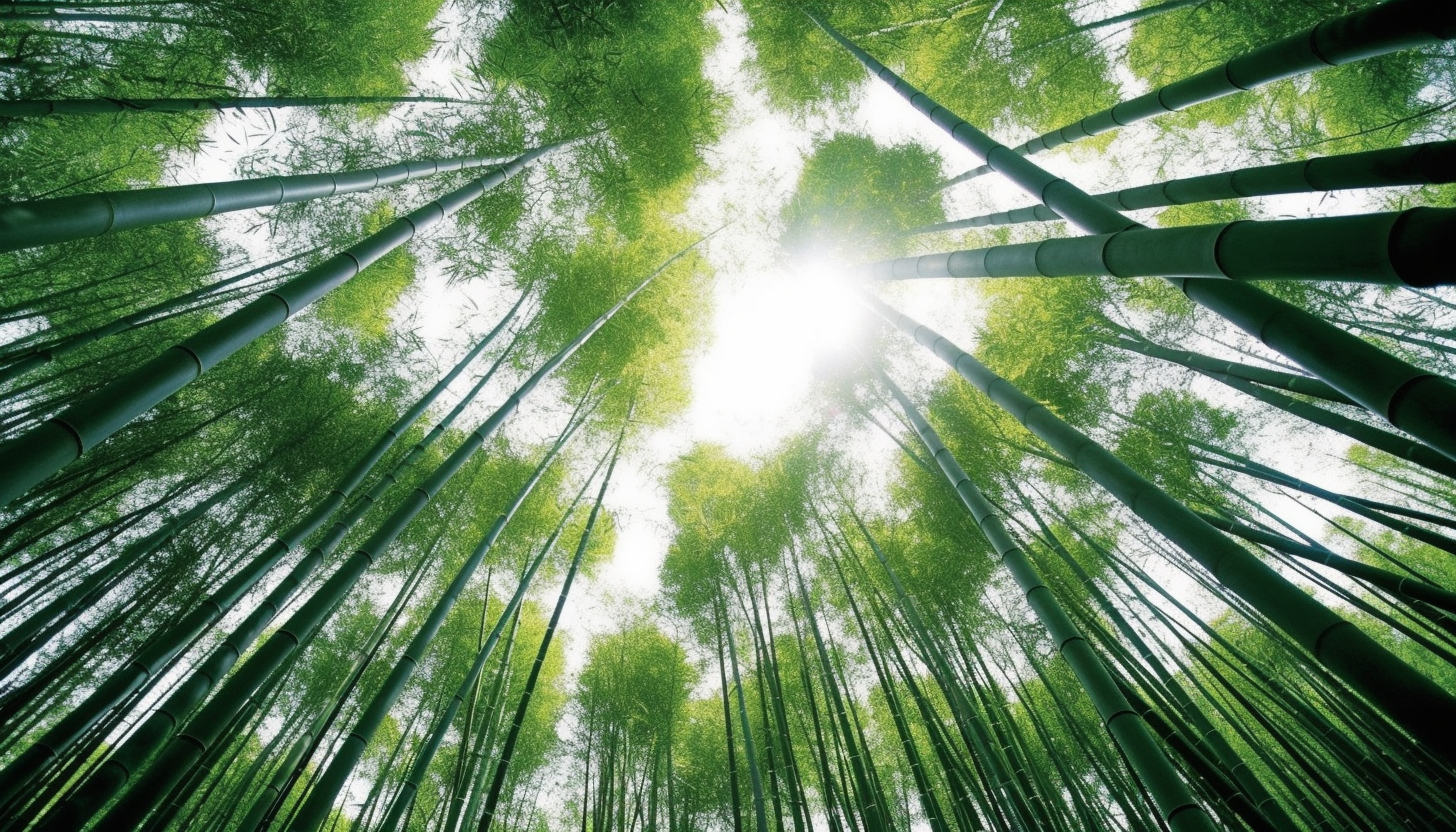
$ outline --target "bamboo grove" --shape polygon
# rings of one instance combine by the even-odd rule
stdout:
[[[567,830],[586,832],[947,832],[1456,829],[1456,281],[1447,256],[1456,228],[1456,4],[1434,0],[1268,4],[1252,0],[792,2],[359,0],[248,5],[209,0],[13,0],[0,13],[0,830]],[[747,453],[701,426],[703,388],[731,383],[705,356],[742,287],[756,291],[753,339],[801,346],[813,371],[795,384],[788,428]],[[611,575],[629,567],[652,589],[619,597]],[[851,337],[830,349],[814,338],[841,324]],[[767,378],[752,378],[745,398],[774,396]]]

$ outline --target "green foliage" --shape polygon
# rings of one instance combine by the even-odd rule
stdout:
[[[611,404],[602,411],[613,422],[635,397],[634,419],[654,425],[685,408],[688,401],[688,359],[703,337],[703,326],[709,315],[705,261],[692,251],[672,264],[581,347],[568,365],[562,368],[569,396],[575,397],[608,380],[617,381]],[[543,309],[535,323],[535,336],[543,351],[555,352],[696,238],[656,217],[641,237],[628,237],[597,215],[588,220],[589,236],[575,243],[551,237],[538,237],[516,264],[516,281],[523,290],[536,290]]]
[[[1075,425],[1093,423],[1108,404],[1108,391],[1120,380],[1108,349],[1101,340],[1105,337],[1104,308],[1112,300],[1112,289],[1103,278],[1061,278],[1047,279],[1000,279],[983,281],[980,285],[988,306],[977,353],[989,367]]]
[[[408,88],[402,65],[425,56],[433,40],[429,25],[443,4],[440,0],[277,0],[262,9],[243,4],[222,4],[216,7],[217,22],[229,32],[240,63],[251,72],[269,72],[272,92],[282,95],[344,96],[396,96],[405,94]]]
[[[353,278],[318,301],[314,306],[318,318],[334,326],[352,331],[364,339],[379,340],[388,336],[391,311],[415,280],[416,260],[405,248],[399,247],[389,252]],[[383,201],[364,216],[360,237],[378,232],[396,218],[393,206]]]
[[[1212,507],[1223,504],[1226,498],[1202,480],[1184,436],[1237,452],[1243,448],[1241,421],[1233,412],[1213,405],[1186,391],[1167,390],[1146,394],[1139,399],[1131,415],[1131,424],[1121,431],[1114,453],[1131,467],[1179,500]]]
[[[606,132],[586,143],[579,159],[602,204],[597,207],[633,236],[642,211],[651,209],[654,196],[672,192],[692,177],[702,161],[702,152],[721,131],[720,104],[703,74],[703,62],[716,37],[702,16],[708,4],[702,0],[636,0],[627,3],[592,0],[568,5],[542,0],[517,3],[484,42],[482,60],[488,79],[530,93],[534,112],[551,136],[567,138]]]
[[[779,244],[793,257],[807,259],[817,256],[848,264],[897,254],[904,247],[903,229],[944,221],[945,215],[936,191],[941,178],[939,157],[915,143],[882,148],[870,138],[841,132],[826,140],[818,140],[806,162],[794,195],[780,211],[784,228]]]

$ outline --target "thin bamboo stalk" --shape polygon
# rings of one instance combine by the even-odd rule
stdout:
[[[874,298],[862,294],[862,301],[891,324],[927,348],[983,393],[1205,568],[1217,581],[1259,611],[1300,646],[1442,758],[1456,761],[1456,738],[1440,726],[1456,719],[1456,697],[1404,663],[1354,626],[1310,597],[1246,550],[1234,544],[1121,461],[943,337]]]
[[[6,505],[219,363],[351,278],[373,262],[524,169],[526,165],[560,145],[548,145],[521,155],[510,163],[396,220],[381,230],[213,324],[30,431],[0,445],[0,506]]]

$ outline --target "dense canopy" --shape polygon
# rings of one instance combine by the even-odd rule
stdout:
[[[829,4],[812,0],[281,0],[16,0],[0,8],[0,830],[519,830],[523,832],[944,832],[1456,830],[1456,296],[1447,243],[1456,231],[1456,5],[1444,0],[916,0]]]

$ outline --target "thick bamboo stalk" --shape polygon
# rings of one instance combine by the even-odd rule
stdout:
[[[404,162],[354,171],[278,176],[156,188],[93,193],[0,205],[0,253],[172,222],[208,217],[224,213],[273,206],[360,192],[421,179],[434,174],[473,169],[510,162],[509,157],[485,156],[465,156]]]
[[[0,385],[6,384],[21,376],[38,369],[64,356],[105,338],[168,320],[195,311],[227,302],[274,280],[268,277],[251,284],[237,285],[245,280],[319,251],[312,249],[256,268],[174,298],[162,301],[99,326],[80,332],[22,346],[0,359],[14,361],[0,369]]]
[[[0,118],[26,117],[56,115],[88,115],[143,112],[174,113],[252,109],[270,109],[348,105],[435,103],[475,105],[480,102],[439,96],[339,96],[335,97],[264,97],[123,99],[119,98],[67,99],[39,99],[0,101]]]
[[[1033,139],[1014,149],[1019,155],[1031,155],[1167,113],[1248,90],[1289,77],[1407,49],[1436,44],[1456,38],[1456,8],[1443,0],[1391,0],[1380,5],[1326,20],[1309,29],[1227,61],[1221,65],[1141,95]],[[945,187],[975,178],[995,169],[988,165],[965,172],[944,183]]]
[[[1456,209],[1418,207],[1399,212],[1292,220],[1247,221],[1156,229],[1136,228],[1110,233],[900,258],[864,266],[865,276],[880,281],[930,278],[1049,277],[1084,276],[1210,278],[1234,280],[1308,280],[1368,283],[1426,288],[1456,282],[1456,276],[1444,266],[1447,241],[1456,233]]]
[[[0,445],[0,507],[55,473],[226,358],[359,273],[370,264],[517,173],[534,160],[559,146],[549,145],[521,155],[508,164],[402,217],[381,230],[220,320],[33,429]]]
[[[146,684],[151,684],[195,635],[218,620],[271,569],[315,531],[343,505],[397,440],[500,332],[515,314],[524,296],[506,316],[429,391],[387,429],[319,503],[200,604],[116,672],[110,675],[82,704],[76,707],[0,774],[0,802],[4,801],[66,750],[105,713]],[[218,681],[261,632],[325,555],[317,547],[306,556],[174,694],[160,713],[169,714],[157,726],[165,735]],[[143,760],[151,745],[139,752]],[[82,791],[73,800],[80,801],[87,792]],[[139,736],[127,743],[143,742]]]
[[[1096,199],[1116,211],[1137,210],[1223,200],[1298,193],[1315,193],[1351,189],[1446,183],[1456,181],[1456,141],[1442,141],[1261,166],[1173,180],[1094,195]],[[905,234],[919,234],[1021,223],[1055,221],[1063,218],[1043,204],[908,229]]]
[[[1012,539],[998,513],[950,453],[937,434],[901,389],[881,370],[878,377],[901,406],[923,444],[978,525],[980,530],[1024,593],[1029,604],[1089,696],[1110,736],[1122,751],[1129,766],[1146,787],[1161,818],[1172,830],[1215,829],[1211,816],[1194,799],[1188,787],[1154,740],[1147,725],[1121,694],[1110,672],[1074,625],[1019,544]]]
[[[1246,284],[1234,281],[1168,277],[1190,300],[1213,311],[1369,409],[1444,454],[1456,458],[1456,383],[1399,359],[1297,307]],[[1144,229],[1064,179],[1056,177],[1002,145],[922,93],[811,13],[810,17],[868,69],[959,142],[1027,192],[1092,235]],[[1433,9],[1456,21],[1456,7],[1444,6],[1437,0],[1395,0],[1378,9]]]
[[[1218,582],[1251,605],[1353,689],[1368,698],[1389,717],[1447,761],[1456,761],[1456,737],[1442,727],[1456,719],[1456,697],[1405,664],[1353,625],[1324,607],[1243,548],[1239,547],[1100,446],[943,337],[874,298],[862,294],[862,301],[891,324],[928,349],[1059,453],[1204,567]]]

